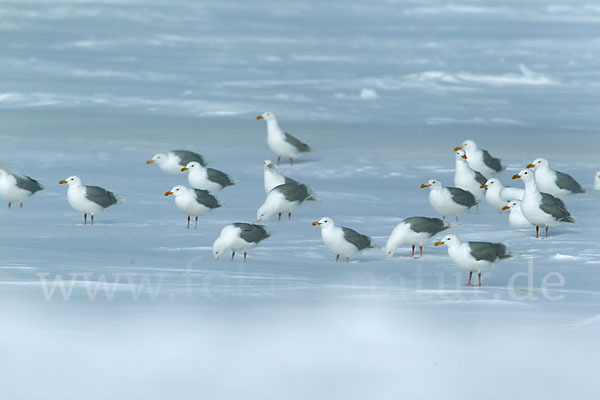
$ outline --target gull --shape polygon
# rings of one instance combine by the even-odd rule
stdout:
[[[478,171],[486,177],[486,179],[489,178],[499,172],[503,169],[500,159],[491,156],[487,150],[479,149],[476,143],[472,140],[465,140],[462,145],[454,148],[455,151],[461,149],[465,151],[468,158],[467,161],[470,166],[473,170]]]
[[[535,174],[535,178],[537,186],[541,192],[548,193],[559,198],[563,198],[570,194],[585,193],[585,191],[577,181],[569,175],[559,171],[555,171],[550,168],[548,160],[542,158],[538,158],[526,166],[526,168],[534,168]]]
[[[502,210],[510,210],[509,215],[509,225],[514,228],[529,228],[534,226],[530,221],[526,219],[522,212],[521,207],[521,200],[509,200],[506,205],[502,207]]]
[[[302,153],[310,152],[310,147],[290,134],[283,131],[279,126],[274,114],[270,112],[266,112],[256,117],[257,121],[263,119],[267,122],[268,144],[272,151],[278,156],[277,163],[279,165],[281,157],[289,157],[290,165],[293,165],[293,158]]]
[[[202,216],[207,214],[214,209],[222,206],[215,197],[205,190],[195,189],[180,185],[176,185],[171,190],[164,193],[165,196],[173,195],[175,198],[175,204],[177,208],[187,215],[187,228],[189,228],[191,216],[195,216],[195,228],[197,228],[198,216]]]
[[[498,210],[502,210],[508,200],[522,200],[524,195],[524,190],[519,188],[509,187],[504,186],[498,178],[491,178],[481,185],[482,188],[487,188],[485,195],[486,200],[490,206]]]
[[[509,253],[507,245],[502,243],[478,242],[461,242],[459,238],[455,235],[448,235],[440,241],[435,242],[435,246],[442,245],[446,245],[448,249],[448,255],[456,265],[469,271],[469,279],[466,286],[471,286],[471,281],[473,272],[478,272],[479,284],[474,286],[481,286],[481,271],[486,271],[492,268],[497,261],[515,256]]]
[[[341,255],[345,256],[348,262],[350,257],[355,255],[364,250],[376,248],[370,237],[361,234],[349,228],[343,227],[337,227],[332,219],[328,217],[324,217],[312,223],[313,226],[320,226],[322,239],[325,244],[336,256],[336,262]]]
[[[442,183],[438,180],[432,179],[421,185],[421,188],[430,188],[429,201],[432,207],[445,218],[447,216],[456,216],[457,221],[460,215],[467,213],[470,208],[477,204],[477,201],[471,192],[459,188],[451,187],[443,187]]]
[[[87,214],[91,214],[91,224],[93,225],[94,219],[94,215],[102,212],[112,205],[125,202],[126,198],[117,195],[100,187],[94,186],[85,186],[80,178],[76,176],[71,176],[59,182],[61,184],[68,184],[68,191],[67,195],[68,201],[72,208],[80,212],[84,213],[84,224],[87,224]]]
[[[207,168],[203,166],[198,162],[191,162],[181,169],[181,171],[189,171],[188,176],[188,181],[191,186],[196,189],[208,190],[209,192],[214,193],[220,191],[224,188],[235,184],[236,182],[233,180],[226,174],[218,170],[211,168]]]
[[[44,189],[44,186],[37,181],[30,177],[18,174],[14,172],[10,172],[0,169],[0,197],[1,197],[8,201],[8,208],[10,209],[12,202],[20,201],[20,208],[23,208],[23,201],[31,197],[36,193]]]
[[[264,185],[266,193],[267,193],[277,186],[288,183],[294,183],[299,184],[298,182],[290,178],[284,176],[278,173],[273,165],[272,160],[264,160]]]
[[[254,248],[263,240],[271,236],[265,226],[246,223],[233,223],[227,225],[222,229],[218,238],[214,241],[213,248],[213,255],[217,261],[225,250],[232,250],[232,255],[231,260],[234,259],[236,251],[244,250],[243,257],[246,262],[247,250]]]
[[[441,219],[417,216],[407,218],[400,222],[393,230],[386,244],[386,252],[388,257],[392,257],[400,244],[412,244],[412,252],[411,257],[415,256],[415,246],[419,243],[420,257],[422,257],[422,244],[441,232],[451,228],[450,226],[445,224]]]
[[[181,168],[186,167],[188,163],[195,161],[204,166],[206,165],[204,159],[201,155],[191,151],[181,150],[175,150],[170,152],[156,154],[153,158],[146,161],[147,164],[155,163],[164,171],[171,174],[181,174]]]
[[[457,150],[455,153],[455,165],[454,186],[471,192],[475,197],[478,202],[482,201],[485,196],[485,190],[480,186],[486,183],[486,178],[480,173],[472,169],[467,162],[468,158],[464,150]]]
[[[281,219],[281,214],[288,212],[288,218],[291,218],[291,212],[296,210],[304,201],[314,201],[314,199],[311,192],[306,185],[294,183],[285,183],[274,188],[268,193],[264,203],[260,207],[257,212],[257,222],[260,222],[265,219],[269,218],[273,214],[278,213],[278,218]]]
[[[526,219],[536,226],[536,238],[539,237],[539,229],[540,225],[545,226],[545,237],[548,237],[548,227],[557,225],[561,222],[565,222],[574,223],[575,221],[567,209],[563,201],[547,193],[542,193],[538,188],[533,174],[530,170],[526,169],[511,177],[514,179],[522,179],[525,186],[524,196],[521,205],[522,212]]]

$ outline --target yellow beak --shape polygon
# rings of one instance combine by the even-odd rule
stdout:
[[[164,193],[164,196],[168,196],[173,194],[173,192],[169,191],[168,191]]]
[[[261,219],[257,219],[256,222],[260,222],[263,220]]]
[[[465,155],[460,156],[464,159],[467,159],[466,153]]]
[[[506,210],[510,209],[510,206],[506,205],[508,206],[504,206],[503,205],[502,210]]]
[[[463,149],[463,147],[461,146],[457,146],[459,147],[456,147],[455,146],[454,151],[457,151]]]
[[[517,179],[522,177],[518,174],[516,174],[512,176],[512,179]]]
[[[446,242],[442,241],[436,241],[434,245],[437,246],[442,245]]]
[[[527,165],[526,168],[534,168],[535,166],[535,165],[531,163]]]
[[[312,226],[322,225],[317,221],[313,221],[315,222],[312,222]]]
[[[265,118],[261,115],[260,115],[255,118],[258,120],[264,119]]]
[[[151,164],[155,162],[155,160],[148,160],[147,159],[146,164]]]
[[[182,170],[180,171],[185,171],[190,170],[186,167],[184,167],[180,169]]]
[[[65,180],[61,180],[60,179],[59,184],[65,184],[68,182]]]
[[[270,170],[273,166],[272,164],[267,164],[267,166]]]
[[[432,185],[428,184],[421,184],[421,186],[419,187],[424,188],[429,187]]]
[[[479,187],[482,188],[486,188],[489,186],[487,184],[483,184]]]

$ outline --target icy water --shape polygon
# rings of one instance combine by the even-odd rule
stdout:
[[[0,397],[4,399],[196,398],[484,398],[593,399],[598,391],[600,312],[599,192],[591,191],[593,172],[600,169],[598,123],[598,5],[582,2],[403,2],[274,2],[74,1],[0,1],[2,87],[0,91],[0,160],[46,184],[46,189],[19,209],[0,208]],[[521,256],[501,262],[493,272],[484,274],[482,289],[462,287],[468,276],[448,259],[446,249],[426,244],[423,259],[413,260],[404,246],[389,260],[380,249],[337,264],[311,223],[324,215],[370,236],[382,247],[394,226],[406,216],[435,215],[420,184],[433,177],[451,184],[455,157],[451,149],[469,137],[502,159],[507,168],[499,177],[506,184],[522,186],[509,177],[540,155],[581,182],[589,193],[566,200],[578,223],[551,228],[551,238],[535,240],[533,231],[510,230],[506,218],[484,205],[462,219],[452,232],[467,240],[503,241]],[[266,127],[254,117],[267,110],[277,113],[282,126],[316,149],[292,167],[283,164],[279,171],[312,187],[321,201],[304,205],[288,220],[265,222],[274,235],[249,253],[248,262],[212,259],[211,245],[225,223],[254,220],[263,198],[262,160],[274,157],[266,146]],[[226,205],[200,220],[198,229],[185,229],[185,217],[163,193],[186,179],[167,175],[145,161],[158,151],[191,148],[239,182],[217,195]],[[129,198],[98,217],[92,228],[66,202],[66,189],[57,182],[72,174]]]

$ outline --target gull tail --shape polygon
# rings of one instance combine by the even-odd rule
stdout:
[[[128,200],[127,198],[122,196],[116,195],[117,201],[120,204],[124,203]]]

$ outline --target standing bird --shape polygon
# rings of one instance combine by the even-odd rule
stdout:
[[[220,234],[213,244],[213,254],[216,260],[218,260],[225,250],[232,250],[232,255],[231,260],[234,259],[236,251],[244,250],[244,261],[246,261],[247,254],[247,250],[254,248],[263,240],[271,236],[265,226],[245,223],[233,223],[227,225],[222,229]]]
[[[446,244],[448,251],[448,255],[456,265],[469,271],[469,279],[466,286],[481,286],[481,271],[486,271],[492,268],[497,261],[515,256],[509,253],[507,245],[502,243],[478,242],[461,242],[457,236],[453,235],[448,235],[443,240],[435,242],[435,246]],[[478,285],[471,285],[472,273],[477,271],[479,280]]]
[[[503,168],[501,164],[501,160],[490,155],[490,154],[487,150],[479,149],[476,143],[471,140],[465,140],[462,145],[454,148],[455,151],[463,149],[466,152],[468,165],[474,170],[478,171],[488,179],[492,176],[501,171]]]
[[[188,176],[188,183],[195,189],[207,190],[212,193],[220,191],[224,188],[235,184],[236,182],[233,180],[226,174],[218,170],[211,168],[206,168],[198,162],[191,162],[181,169],[181,171],[189,171]]]
[[[68,184],[68,191],[67,195],[69,204],[77,211],[84,213],[84,224],[87,224],[87,214],[91,214],[91,224],[93,225],[94,219],[94,215],[102,212],[111,206],[118,203],[120,204],[125,202],[126,198],[119,196],[112,192],[96,186],[85,186],[79,177],[75,176],[71,176],[59,182],[61,184]]]
[[[207,214],[214,209],[221,207],[221,205],[215,197],[205,190],[195,189],[180,185],[176,185],[171,190],[164,193],[165,196],[173,195],[175,198],[175,204],[177,208],[187,215],[187,228],[189,228],[191,216],[195,216],[195,228],[197,228],[198,216],[202,216]]]
[[[593,188],[595,190],[600,190],[600,171],[597,171],[595,174],[595,176]]]
[[[355,255],[362,251],[376,247],[373,243],[371,238],[365,235],[360,234],[352,229],[344,227],[337,227],[331,218],[327,217],[323,217],[318,221],[312,223],[313,226],[320,226],[322,239],[325,244],[336,256],[336,262],[341,255],[345,256],[348,262],[350,257]]]
[[[285,183],[274,188],[268,193],[264,203],[260,207],[257,212],[257,222],[260,222],[265,219],[269,218],[273,214],[278,213],[278,219],[281,219],[281,214],[288,212],[288,218],[291,218],[291,212],[296,210],[304,201],[314,201],[314,199],[311,192],[306,185],[294,183]]]
[[[526,219],[522,212],[521,207],[522,200],[509,200],[506,205],[502,207],[502,210],[510,210],[508,219],[509,221],[509,225],[514,228],[530,228],[534,226],[530,221]]]
[[[482,201],[485,196],[485,190],[481,186],[486,183],[486,178],[480,173],[472,169],[467,162],[468,158],[464,150],[457,150],[455,153],[455,166],[454,185],[459,188],[471,192],[475,197],[478,202]]]
[[[420,252],[420,257],[422,257],[422,244],[441,232],[451,228],[450,226],[445,224],[441,219],[417,216],[407,218],[400,222],[393,230],[386,244],[386,252],[389,258],[393,256],[398,246],[402,244],[412,244],[412,252],[411,257],[414,257],[415,247],[418,243]]]
[[[12,202],[19,201],[21,209],[23,205],[23,201],[29,198],[39,191],[43,190],[44,186],[37,181],[27,176],[20,175],[13,172],[12,173],[8,172],[3,169],[0,169],[0,197],[1,197],[8,201],[8,208],[10,209]]]
[[[156,154],[153,158],[146,161],[147,164],[157,163],[162,171],[172,174],[181,174],[181,168],[186,167],[189,162],[197,162],[204,167],[206,164],[203,157],[201,155],[194,152],[183,150],[175,150],[170,152]]]
[[[290,178],[284,176],[278,173],[273,165],[272,160],[264,160],[264,185],[266,193],[267,193],[277,186],[288,183],[294,183],[299,184],[298,182]]]
[[[487,188],[485,195],[486,200],[490,206],[498,210],[502,210],[507,201],[516,199],[517,200],[522,200],[524,195],[524,190],[519,188],[509,187],[504,186],[498,178],[491,178],[481,185],[482,188]]]
[[[547,193],[541,193],[536,184],[536,180],[533,174],[530,170],[526,169],[511,177],[514,179],[522,179],[525,186],[524,196],[521,205],[521,210],[526,219],[536,226],[536,238],[539,238],[539,229],[540,225],[545,226],[545,237],[548,237],[548,227],[557,225],[561,222],[565,222],[574,223],[575,221],[567,209],[563,201]]]
[[[433,179],[421,185],[421,188],[430,188],[429,201],[432,207],[445,218],[447,216],[456,216],[457,221],[459,216],[468,212],[469,209],[477,204],[477,201],[471,192],[459,188],[451,187],[443,187],[440,181]]]
[[[306,153],[310,152],[310,147],[290,134],[285,132],[280,128],[274,115],[270,112],[266,112],[256,117],[257,121],[263,119],[267,122],[268,140],[268,144],[272,151],[278,156],[277,161],[277,165],[279,165],[281,157],[289,157],[290,165],[293,165],[293,158],[302,153]]]
[[[544,193],[548,193],[559,198],[563,198],[568,195],[580,193],[585,193],[585,191],[577,181],[569,175],[558,171],[555,171],[551,169],[547,160],[543,158],[538,158],[526,166],[526,168],[534,168],[536,184],[540,191]]]

